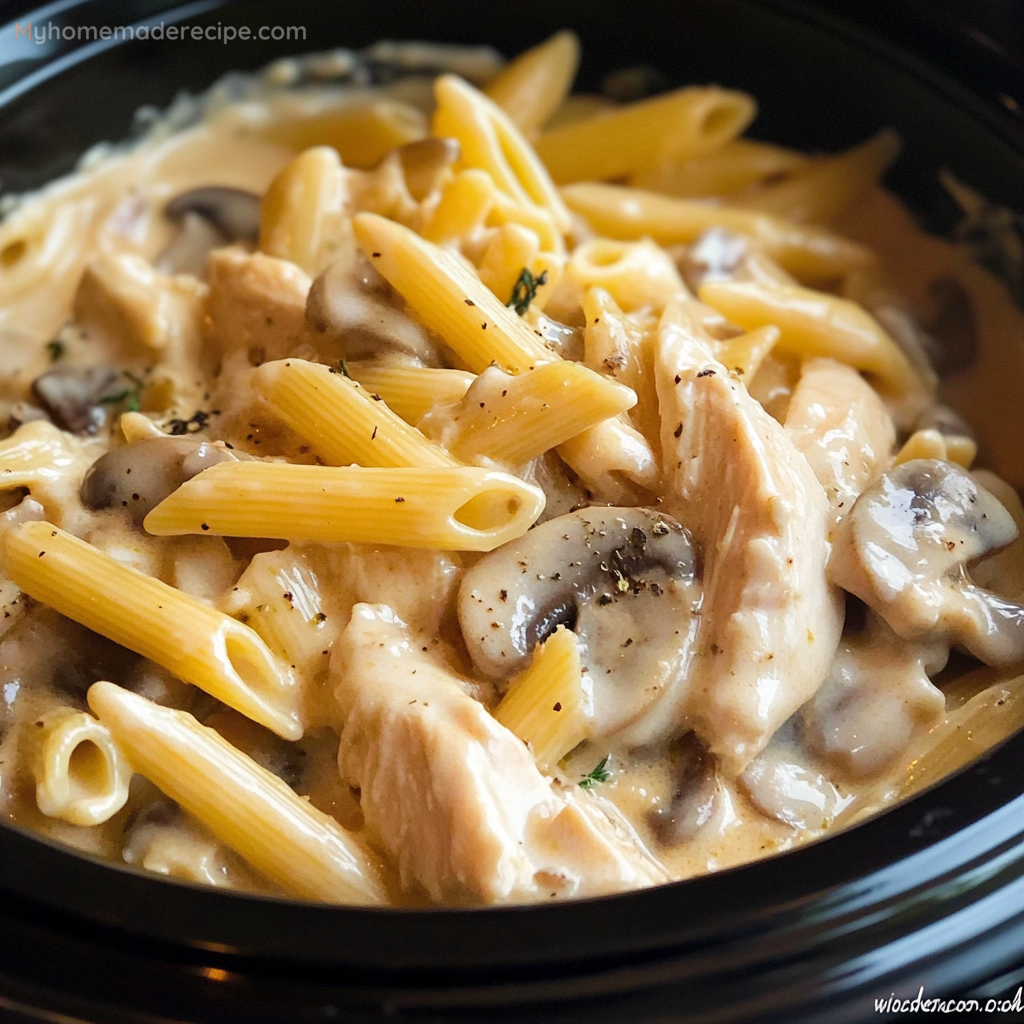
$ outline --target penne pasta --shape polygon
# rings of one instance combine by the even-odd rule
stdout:
[[[406,300],[424,324],[443,338],[470,370],[480,372],[492,363],[509,372],[518,373],[554,359],[555,355],[533,333],[524,321],[495,297],[468,265],[456,256],[425,240],[401,225],[372,214],[359,214],[354,221],[356,238],[373,265]]]
[[[528,137],[544,126],[562,105],[570,93],[580,61],[580,44],[575,32],[560,31],[541,44],[524,52],[511,61],[485,89],[487,96],[506,112],[512,122]]]
[[[274,658],[255,631],[156,579],[121,565],[108,555],[45,522],[29,522],[10,529],[4,537],[3,549],[6,572],[25,593],[77,622],[154,661],[182,679],[197,686],[286,739],[299,739],[303,730],[297,711],[297,686],[289,671]]]
[[[585,181],[602,181],[621,177],[656,167],[668,161],[679,161],[713,152],[742,133],[754,118],[756,105],[751,97],[743,93],[711,87],[689,87],[596,114],[591,117],[551,129],[541,135],[536,144],[537,153],[557,184]]]
[[[774,324],[780,331],[778,349],[804,357],[830,357],[871,374],[882,391],[890,395],[922,399],[928,397],[925,386],[902,351],[874,319],[858,305],[828,294],[794,286],[775,285],[769,286],[751,282],[709,281],[700,288],[700,299],[719,311],[729,320],[749,330]]]
[[[579,476],[597,499],[617,504],[639,504],[643,499],[644,490],[652,491],[657,488],[660,478],[658,461],[647,439],[622,417],[606,419],[558,446],[558,454]]]
[[[144,524],[147,531],[158,536],[197,534],[238,537],[268,537],[326,542],[378,543],[409,547],[488,551],[525,533],[544,509],[544,492],[508,474],[467,467],[426,469],[338,468],[262,462],[240,462],[215,465],[187,482],[150,512]]]
[[[38,745],[33,765],[36,782],[36,799],[39,810],[44,814],[80,826],[102,825],[127,803],[132,772],[124,756],[107,729],[88,714],[69,708],[63,708],[46,715],[37,723],[42,732],[33,738]]]
[[[313,445],[314,449],[328,464],[388,467],[453,466],[458,464],[456,460],[389,409],[380,396],[366,390],[338,370],[299,359],[289,359],[262,364],[253,375],[253,387],[295,432]]]
[[[737,200],[743,206],[798,222],[826,224],[853,204],[870,188],[875,185],[899,154],[901,143],[898,135],[892,130],[886,130],[858,146],[838,155],[811,162],[784,181],[768,186],[756,194]]]
[[[330,147],[337,151],[342,163],[347,167],[366,169],[373,168],[395,148],[423,138],[427,132],[426,118],[419,109],[409,104],[385,99],[378,99],[371,102],[346,103],[317,113],[292,119],[275,121],[258,130],[259,136],[274,144],[284,146],[297,152],[319,146]]]
[[[134,768],[203,823],[224,843],[282,890],[299,898],[361,904],[388,903],[382,868],[377,857],[356,837],[295,793],[286,784],[187,713],[159,706],[108,682],[96,682],[88,691],[89,706],[126,752]]]
[[[437,205],[426,219],[422,231],[423,238],[439,245],[458,243],[473,236],[483,229],[486,220],[496,202],[494,182],[484,170],[468,169],[459,172],[443,186]]]
[[[387,406],[410,424],[416,424],[429,412],[436,407],[455,404],[462,399],[475,378],[474,374],[462,370],[426,368],[392,362],[348,363],[349,374],[369,392],[380,394]]]
[[[673,162],[639,172],[630,177],[628,184],[633,187],[685,198],[701,198],[724,195],[735,192],[776,176],[788,174],[808,164],[808,158],[798,152],[781,147],[743,138],[736,138],[712,153],[680,162]]]
[[[977,444],[972,438],[962,435],[945,435],[935,429],[923,429],[914,432],[906,441],[895,457],[895,465],[919,459],[936,459],[953,462],[966,468],[970,468],[977,454]]]
[[[436,80],[434,88],[437,105],[432,120],[431,131],[434,136],[458,139],[461,149],[459,165],[465,168],[477,168],[487,172],[497,187],[517,204],[526,207],[535,206],[547,211],[559,231],[566,233],[570,226],[569,214],[546,169],[514,123],[497,104],[463,80],[453,75],[442,75]]]
[[[647,238],[637,242],[625,242],[599,238],[577,245],[566,266],[567,276],[584,291],[596,286],[605,289],[623,311],[630,312],[645,307],[660,311],[671,299],[689,294],[671,257],[661,248]]]
[[[451,430],[444,440],[459,458],[467,462],[478,456],[485,456],[510,466],[522,465],[600,422],[627,410],[636,404],[636,395],[632,390],[597,374],[580,363],[561,360],[511,377],[494,368],[486,369],[473,383],[459,407],[451,416]]]
[[[586,183],[567,186],[562,192],[570,208],[585,219],[592,229],[611,238],[633,240],[646,236],[663,245],[690,243],[710,228],[723,228],[750,237],[786,270],[807,283],[821,283],[836,280],[852,269],[869,265],[874,257],[863,247],[819,228],[794,225],[762,213],[731,207],[721,207],[664,196],[651,192],[612,185]]]
[[[324,145],[307,150],[292,160],[273,180],[262,201],[259,245],[262,252],[274,257],[289,260],[314,277],[332,261],[339,251],[341,238],[345,231],[345,206],[346,192],[342,167],[335,150]]]
[[[512,681],[507,692],[494,712],[494,717],[529,746],[541,770],[549,770],[588,736],[588,719],[591,715],[589,695],[584,687],[580,654],[576,634],[560,625],[545,642],[537,645],[531,665]]]
[[[752,381],[764,360],[773,349],[780,338],[780,330],[773,325],[765,325],[722,343],[718,347],[717,358],[726,368],[740,374],[746,382]]]

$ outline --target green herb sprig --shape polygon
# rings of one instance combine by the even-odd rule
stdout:
[[[540,275],[535,278],[528,268],[524,267],[512,290],[512,294],[507,306],[514,309],[518,315],[523,316],[535,298],[538,289],[547,282],[547,270],[542,271]]]
[[[132,386],[121,391],[104,397],[100,399],[100,404],[111,405],[124,404],[126,411],[136,412],[140,411],[141,392],[146,383],[128,371],[123,371],[123,375],[131,382]]]
[[[597,785],[606,782],[611,778],[613,773],[608,768],[611,755],[606,755],[591,772],[590,772],[579,782],[579,786],[584,789],[592,789]]]

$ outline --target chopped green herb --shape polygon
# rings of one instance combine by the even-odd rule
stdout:
[[[608,770],[608,766],[610,759],[610,755],[606,755],[591,772],[586,775],[579,783],[580,788],[590,789],[597,785],[608,781],[612,776],[612,772]]]
[[[515,309],[518,315],[523,316],[536,296],[538,288],[545,284],[547,280],[547,271],[542,271],[540,275],[535,278],[529,269],[524,267],[512,290],[512,294],[507,306]]]
[[[64,342],[58,339],[47,342],[46,347],[50,355],[51,362],[57,362],[65,353],[66,347]]]
[[[128,371],[123,371],[123,375],[131,382],[132,386],[114,394],[99,399],[102,404],[114,405],[124,403],[126,411],[138,412],[140,408],[141,391],[145,385],[143,381]]]
[[[346,377],[351,379],[351,376],[348,370],[346,361],[343,359],[339,359],[339,368],[341,373]]]

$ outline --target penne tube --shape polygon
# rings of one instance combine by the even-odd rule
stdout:
[[[900,152],[901,144],[898,134],[891,130],[886,130],[858,146],[838,155],[811,162],[784,181],[768,186],[756,194],[737,200],[740,205],[793,221],[824,224],[830,221],[854,203],[870,188],[875,185]]]
[[[660,312],[671,299],[690,295],[674,262],[666,251],[648,239],[637,242],[616,241],[605,238],[597,238],[578,245],[570,257],[566,267],[567,276],[585,292],[594,287],[604,288],[624,312],[631,312],[649,306]]]
[[[495,102],[455,75],[447,74],[437,78],[434,86],[436,105],[431,127],[432,136],[458,139],[461,149],[459,167],[486,170],[499,190],[523,207],[536,206],[548,212],[560,232],[567,233],[571,224],[570,216],[544,165],[508,115]]]
[[[656,167],[668,161],[679,161],[713,152],[741,134],[751,122],[756,112],[755,100],[746,94],[713,87],[689,87],[596,114],[589,118],[551,129],[541,135],[536,144],[536,152],[558,184],[583,181],[602,181],[621,177]]]
[[[570,31],[560,31],[541,44],[524,52],[511,61],[486,88],[487,96],[504,110],[514,124],[528,137],[544,126],[569,95],[580,62],[580,42],[575,33]]]
[[[133,767],[200,821],[265,877],[291,895],[307,899],[354,904],[384,904],[389,903],[380,861],[359,838],[343,829],[334,820],[294,793],[286,784],[187,713],[160,706],[108,682],[95,682],[88,692],[89,706],[125,751]]]
[[[455,466],[458,462],[442,448],[429,440],[390,409],[383,400],[337,370],[300,359],[287,359],[263,364],[253,375],[253,385],[256,391],[273,406],[277,414],[298,434],[311,443],[314,449],[328,464],[391,467]]]
[[[604,420],[630,409],[636,404],[636,394],[630,389],[596,373],[580,363],[560,359],[512,378],[493,367],[483,372],[471,386],[459,408],[452,415],[453,431],[447,440],[454,454],[467,463],[477,456],[485,456],[511,466],[520,466]]]
[[[722,207],[659,195],[655,193],[612,185],[584,183],[569,186],[562,191],[570,208],[584,218],[595,231],[612,238],[632,241],[646,236],[663,245],[690,243],[710,228],[719,227],[750,237],[786,270],[801,280],[813,283],[833,281],[853,269],[870,265],[874,258],[867,248],[819,228],[791,224],[765,214],[733,207]]]
[[[424,238],[439,245],[457,243],[472,236],[482,229],[496,201],[494,183],[486,172],[476,169],[462,170],[443,186],[438,203],[424,225],[422,234]]]
[[[42,732],[31,737],[38,745],[33,766],[36,783],[36,802],[41,813],[80,826],[95,826],[108,820],[127,803],[132,772],[125,757],[107,729],[88,714],[67,707],[45,715],[38,723]]]
[[[287,164],[271,183],[262,201],[259,247],[264,254],[293,262],[314,278],[336,257],[342,235],[347,231],[345,208],[346,190],[342,167],[336,151],[325,145],[306,150]]]
[[[281,463],[241,462],[214,466],[184,484],[149,513],[143,524],[148,532],[160,536],[191,534],[377,544],[457,550],[488,551],[525,533],[544,509],[544,492],[509,474],[468,467],[399,469],[305,466]]]
[[[934,428],[917,430],[909,437],[895,457],[894,466],[920,459],[935,459],[952,462],[969,469],[977,454],[977,443],[972,439],[963,435],[945,435]]]
[[[380,394],[387,406],[410,424],[416,424],[429,412],[436,407],[455,404],[462,399],[475,378],[474,374],[461,370],[426,368],[392,362],[356,362],[347,364],[349,372],[368,392]]]
[[[881,391],[891,396],[924,396],[928,391],[903,352],[874,319],[857,304],[828,294],[794,286],[764,285],[752,282],[708,281],[700,288],[700,299],[720,312],[729,320],[748,330],[774,325],[781,331],[777,349],[805,358],[830,357],[874,376]]]
[[[120,564],[108,555],[46,522],[30,522],[12,528],[4,537],[4,562],[7,573],[24,592],[62,614],[153,661],[287,739],[300,739],[303,729],[297,711],[297,684],[287,669],[275,659],[259,636],[245,625],[154,578]]]
[[[421,238],[408,228],[376,215],[363,213],[354,219],[357,240],[372,264],[406,300],[423,324],[438,334],[471,370],[478,373],[493,363],[508,372],[518,373],[557,358],[518,315],[504,305],[483,283],[471,268],[457,256]]]
[[[409,104],[385,99],[375,99],[369,102],[351,102],[313,114],[276,121],[258,129],[258,135],[268,141],[291,149],[297,152],[319,146],[332,147],[346,167],[369,169],[374,167],[395,148],[423,138],[427,131],[426,119],[419,109]]]
[[[658,461],[649,441],[622,416],[607,419],[570,439],[558,447],[558,454],[576,473],[599,501],[617,504],[642,504],[644,490],[656,491],[660,482],[660,471]]]
[[[746,382],[752,381],[763,361],[776,345],[780,336],[780,330],[772,325],[765,325],[719,344],[717,354],[718,360],[728,369],[736,372],[742,376]]]
[[[537,645],[531,665],[512,681],[508,690],[494,712],[494,718],[529,746],[539,767],[548,771],[589,735],[588,720],[591,714],[589,697],[584,688],[581,661],[576,634],[560,625],[546,642]]]
[[[631,176],[628,184],[633,187],[685,198],[701,198],[724,195],[741,190],[771,177],[790,173],[810,162],[805,155],[785,148],[738,137],[712,153],[680,162],[675,162],[639,172]]]

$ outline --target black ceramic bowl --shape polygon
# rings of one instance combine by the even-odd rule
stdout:
[[[962,772],[887,814],[820,843],[738,869],[637,894],[567,904],[478,911],[406,911],[345,909],[239,895],[164,882],[77,855],[11,827],[0,827],[0,1010],[12,1020],[265,1022],[320,1021],[821,1021],[876,1019],[875,998],[973,991],[980,999],[1014,989],[1024,949],[1024,736],[1018,736]],[[748,0],[518,1],[514,6],[430,0],[368,0],[169,4],[166,0],[65,1],[35,13],[7,3],[11,23],[0,31],[0,191],[29,188],[70,169],[81,150],[99,139],[123,139],[140,104],[166,105],[180,88],[200,90],[230,67],[254,68],[283,53],[367,44],[382,37],[487,42],[511,54],[564,26],[579,30],[585,46],[584,87],[614,67],[651,63],[675,82],[712,81],[749,90],[762,102],[756,136],[817,150],[847,146],[887,123],[904,135],[907,153],[888,180],[933,231],[951,227],[954,211],[935,179],[943,165],[1002,205],[1024,211],[1024,83],[1012,52],[981,45],[938,5],[844,5],[861,18],[877,15],[886,37],[797,4]],[[26,45],[13,23],[128,25],[148,19],[195,24],[305,25],[306,42],[152,42]],[[977,12],[1021,18],[1019,0],[995,0]],[[893,44],[923,42],[946,71]]]

